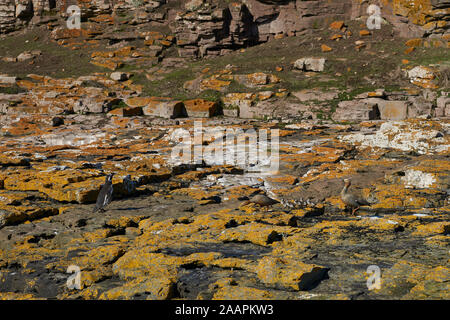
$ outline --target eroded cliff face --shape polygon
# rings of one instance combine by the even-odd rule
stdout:
[[[241,47],[268,41],[278,37],[299,35],[338,20],[358,19],[365,23],[369,15],[366,10],[370,4],[378,4],[383,23],[391,23],[400,37],[412,38],[423,37],[434,37],[448,39],[448,25],[450,2],[442,0],[423,0],[419,1],[397,0],[366,1],[352,0],[328,1],[319,0],[311,1],[271,1],[249,0],[231,2],[203,0],[179,1],[130,1],[116,1],[110,0],[82,1],[0,0],[0,34],[19,29],[25,26],[45,23],[56,18],[67,18],[66,8],[74,3],[81,7],[83,19],[97,15],[108,14],[115,15],[126,11],[135,13],[135,23],[137,27],[147,23],[170,26],[176,36],[181,56],[198,56],[223,54],[231,50]]]

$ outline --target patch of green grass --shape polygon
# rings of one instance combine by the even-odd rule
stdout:
[[[43,16],[58,16],[59,12],[57,10],[53,9],[52,10],[44,11],[40,14]]]
[[[17,94],[22,93],[28,91],[24,89],[15,84],[12,86],[0,86],[0,94]]]
[[[437,64],[450,65],[450,50],[446,48],[418,48],[410,54],[410,60],[413,65],[422,65],[429,66],[427,65]]]
[[[255,88],[248,87],[234,80],[232,80],[230,85],[229,86],[228,85],[227,92],[234,93],[253,93],[261,91],[261,88],[253,87]],[[275,86],[270,89],[271,90],[272,90],[277,87]]]
[[[5,62],[0,60],[0,70],[4,73],[10,74],[22,77],[31,73],[50,76],[55,78],[76,77],[104,71],[104,69],[90,63],[90,50],[73,50],[60,46],[49,38],[49,31],[45,28],[35,28],[23,34],[8,36],[0,40],[0,56],[8,56],[15,57],[25,51],[40,50],[43,54],[34,59],[35,63],[30,66],[29,61],[23,62]]]
[[[315,29],[319,29],[321,24],[320,25],[320,20],[314,20],[312,24],[312,28]]]
[[[126,29],[126,27],[122,25],[123,26],[120,26],[113,30],[113,32],[117,33],[124,32]]]
[[[92,80],[86,80],[82,82],[80,86],[83,87],[89,87],[102,88],[106,88],[102,83]]]
[[[119,100],[121,101],[117,101],[119,102],[111,107],[112,110],[122,108],[127,108],[128,106],[123,100]]]
[[[302,75],[288,74],[284,74],[279,77],[283,80],[284,86],[290,91],[297,91],[305,89],[312,89],[319,88],[323,91],[328,91],[334,88],[340,88],[342,84],[339,80],[325,80],[320,78],[320,75],[318,75],[318,78],[298,78],[303,77]]]

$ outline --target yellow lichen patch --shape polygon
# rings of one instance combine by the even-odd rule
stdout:
[[[33,236],[30,236],[15,243],[14,247],[7,251],[5,251],[1,258],[11,264],[15,263],[21,265],[26,271],[29,264],[36,261],[40,261],[44,259],[44,257],[59,256],[63,253],[61,249],[51,249],[40,246],[38,244],[30,242],[29,240],[35,240]]]
[[[201,179],[207,175],[207,172],[199,171],[190,171],[188,172],[177,176],[178,179],[184,181],[197,181]]]
[[[219,193],[217,192],[210,192],[199,189],[189,188],[182,188],[174,190],[170,193],[173,195],[186,195],[196,200],[206,200],[211,198],[212,197],[219,195]]]
[[[343,154],[344,154],[345,150],[327,147],[317,146],[312,148],[312,152],[303,153],[299,154],[280,154],[280,161],[287,162],[291,162],[302,163],[306,166],[307,165],[312,165],[327,162],[331,162],[333,163],[339,160]]]
[[[232,187],[226,190],[226,194],[229,200],[237,199],[238,198],[243,196],[247,196],[247,197],[251,195],[259,190],[258,188],[253,188],[246,185],[242,185],[238,186]]]
[[[317,216],[322,214],[324,208],[322,204],[318,204],[317,207],[308,207],[300,209],[295,209],[291,211],[294,217],[300,218],[304,217],[308,217]]]
[[[92,270],[87,270],[81,269],[80,274],[81,288],[86,288],[91,286],[95,283],[103,280],[109,277],[113,276],[112,270],[110,266],[106,266],[98,265]]]
[[[256,220],[261,222],[266,223],[273,225],[284,226],[290,225],[290,222],[294,215],[290,214],[286,214],[285,212],[260,212],[253,215],[252,218]],[[290,213],[294,213],[294,209],[293,211]]]
[[[432,267],[407,261],[401,260],[389,269],[383,272],[381,279],[381,292],[385,294],[392,294],[404,291],[403,299],[424,299],[435,298],[444,299],[449,297],[449,286],[448,282],[449,278],[449,268],[442,266]],[[410,288],[412,284],[414,287]]]
[[[431,281],[433,280],[426,280],[419,283],[411,289],[409,293],[403,299],[416,300],[420,300],[431,299],[435,300],[439,299],[446,300],[450,299],[450,285],[446,283]]]
[[[425,195],[434,195],[439,193],[439,191],[434,189],[423,189],[418,191],[411,189],[407,189],[402,185],[383,185],[377,186],[373,194],[377,198],[377,202],[371,206],[375,209],[380,208],[390,209],[401,208],[423,208],[427,203],[430,199]]]
[[[379,232],[386,232],[384,231],[392,232],[397,230],[401,230],[405,227],[402,224],[396,221],[390,219],[382,218],[363,218],[357,223],[355,223],[355,225],[361,227],[366,228],[369,230],[373,230]]]
[[[414,1],[402,0],[392,0],[393,14],[404,16],[409,18],[412,23],[419,25],[424,25],[429,20],[427,20],[432,10],[432,5],[430,0],[418,0]]]
[[[98,229],[94,231],[90,232],[85,232],[83,235],[83,240],[87,242],[96,242],[99,240],[104,239],[111,236],[115,234],[115,230],[106,228],[104,229]],[[78,239],[74,239],[75,242]]]
[[[447,247],[450,243],[450,235],[437,235],[435,236],[434,236],[426,238],[426,242],[424,242],[428,245],[434,246],[438,246]]]
[[[171,227],[176,221],[175,219],[167,219],[160,222],[155,222],[151,219],[144,219],[139,222],[139,229],[145,232],[150,233],[155,233],[160,231]]]
[[[411,262],[405,260],[401,260],[396,263],[388,270],[385,272],[383,278],[395,278],[399,275],[406,280],[412,283],[417,283],[425,278],[426,272],[429,268],[425,265]]]
[[[424,236],[438,234],[446,234],[450,233],[450,222],[444,222],[435,222],[417,226],[416,231],[412,233],[415,235]]]
[[[9,154],[11,155],[4,154],[0,154],[0,165],[3,166],[28,166],[29,164],[29,159],[22,156],[20,156]]]
[[[97,185],[92,180],[88,180],[99,176],[98,173],[69,169],[62,172],[56,171],[43,171],[27,170],[23,172],[12,174],[7,177],[4,182],[5,189],[9,190],[32,191],[39,191],[58,201],[77,201],[81,202],[90,201],[94,201],[101,181],[99,178]]]
[[[215,113],[218,106],[216,102],[209,101],[202,99],[192,99],[194,100],[190,100],[184,101],[184,105],[186,110],[189,117],[210,117]]]
[[[103,289],[98,285],[96,285],[95,283],[91,285],[86,287],[80,291],[78,293],[81,298],[85,300],[98,300],[101,293],[102,293]],[[65,299],[66,298],[63,294],[61,297],[61,299]]]
[[[437,266],[439,267],[434,268],[428,273],[426,274],[425,279],[426,280],[432,280],[438,282],[448,282],[450,279],[450,269],[447,267],[441,266]]]
[[[321,266],[312,264],[306,264],[300,261],[267,256],[261,259],[255,270],[259,279],[267,285],[277,285],[288,289],[301,290],[306,290],[310,288],[315,284],[324,278],[327,272],[327,269]]]
[[[210,89],[211,90],[222,91],[220,92],[227,90],[228,87],[231,83],[231,81],[223,80],[213,78],[209,78],[201,81],[200,86],[200,90],[202,91]]]
[[[323,221],[311,227],[301,230],[299,238],[302,239],[315,239],[318,237],[323,240],[326,244],[331,246],[344,244],[349,245],[360,243],[362,235],[370,234],[370,238],[386,239],[391,238],[395,235],[395,233],[404,229],[404,224],[393,220],[382,218],[355,218],[354,220],[338,221]],[[290,241],[288,237],[287,241]]]
[[[282,252],[288,252],[294,256],[303,255],[303,253],[307,251],[315,241],[314,238],[310,232],[301,232],[292,235],[283,239],[283,241],[277,242],[273,244],[273,250],[271,254],[276,255]]]
[[[258,212],[259,212],[260,208],[259,206],[253,203],[248,203],[248,201],[243,203],[239,206],[239,210],[243,211],[244,212],[248,215],[253,215]]]
[[[252,87],[262,86],[266,85],[279,83],[281,80],[277,76],[260,72],[244,75],[239,75],[235,76],[235,80],[247,86]]]
[[[274,295],[270,291],[253,288],[249,287],[237,286],[221,286],[215,293],[212,299],[215,300],[238,300],[242,299],[261,300],[274,299]]]
[[[1,292],[0,295],[0,300],[43,300],[42,298],[40,299],[35,297],[31,294],[18,293],[10,292]]]
[[[344,210],[346,206],[345,205],[341,199],[340,196],[336,195],[338,196],[333,196],[326,199],[324,200],[332,206],[335,207],[339,208],[340,210]]]
[[[292,234],[296,232],[295,228],[290,227],[276,226],[264,225],[264,224],[252,222],[252,223],[243,225],[235,228],[231,228],[226,230],[220,234],[219,239],[220,241],[229,242],[251,242],[259,245],[266,246],[276,241],[281,240],[284,234],[288,235]]]
[[[109,290],[100,295],[99,299],[104,300],[125,299],[130,299],[137,295],[145,295],[147,299],[154,300],[163,300],[171,298],[175,292],[175,281],[170,277],[160,276],[156,277],[148,277],[137,279],[127,282],[123,285]]]
[[[83,255],[83,256],[72,259],[71,263],[76,265],[83,269],[91,269],[95,270],[102,265],[106,265],[116,260],[125,253],[124,247],[121,245],[104,245],[90,250]]]
[[[419,47],[423,44],[422,43],[423,40],[419,38],[415,38],[417,39],[411,39],[405,42],[405,45],[409,47]]]
[[[177,268],[182,265],[184,261],[183,257],[170,256],[160,253],[154,253],[148,252],[144,249],[134,249],[127,252],[113,264],[113,272],[122,279],[126,280],[147,277],[164,277],[174,279],[176,279],[177,273]]]
[[[225,258],[217,259],[211,262],[210,265],[213,266],[226,269],[249,269],[252,262],[248,260],[244,259],[236,258],[229,257],[231,258]]]
[[[0,207],[7,205],[13,206],[15,205],[19,205],[23,202],[28,198],[30,197],[30,194],[29,194],[22,192],[14,192],[0,191]]]
[[[117,228],[122,228],[131,227],[137,225],[138,225],[139,221],[143,219],[143,216],[131,216],[133,217],[125,216],[120,216],[122,217],[110,219],[106,223],[106,225],[109,226]]]
[[[278,133],[279,137],[283,137],[290,136],[294,134],[295,134],[296,131],[292,130],[279,130]],[[269,130],[271,131],[267,133],[273,135],[274,133],[271,132],[274,130]]]
[[[204,266],[208,266],[215,265],[217,260],[223,258],[223,254],[218,252],[200,252],[198,253],[194,253],[190,255],[185,257],[183,261],[183,265],[191,265]]]
[[[56,215],[59,213],[58,208],[49,207],[25,206],[14,206],[10,207],[0,206],[0,209],[5,209],[1,217],[0,222],[0,226],[7,225],[12,225],[29,221],[40,219],[44,217]]]
[[[298,181],[298,177],[290,175],[283,175],[281,176],[269,177],[268,180],[275,183],[292,185],[296,184]]]

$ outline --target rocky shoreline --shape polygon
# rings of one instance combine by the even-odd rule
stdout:
[[[367,2],[353,1],[102,1],[0,1],[0,299],[312,299],[316,300],[377,299],[449,299],[450,191],[450,127],[448,1],[382,1],[382,27],[376,31],[367,29]],[[351,180],[352,188],[372,205],[361,207],[354,216],[347,211],[340,195],[346,178]],[[113,199],[104,212],[92,212],[101,186],[108,173],[113,173]],[[65,5],[77,3],[82,9],[81,29],[67,29]],[[253,196],[265,194],[279,202],[264,208],[251,200]],[[274,158],[251,158],[265,147]],[[380,272],[376,288],[370,286],[375,269]],[[236,150],[245,162],[235,161]]]
[[[449,121],[413,120],[393,122],[363,122],[357,125],[345,125],[304,123],[288,125],[293,129],[280,129],[280,171],[278,175],[263,176],[249,173],[235,166],[212,166],[207,164],[179,167],[168,166],[169,150],[175,144],[167,138],[174,129],[193,126],[189,119],[177,124],[171,119],[151,130],[145,117],[126,118],[133,128],[125,128],[104,116],[66,116],[63,126],[53,127],[49,117],[22,116],[8,127],[12,135],[2,137],[1,205],[1,289],[3,298],[114,299],[144,298],[157,299],[183,298],[196,299],[279,299],[448,298],[448,249]],[[346,214],[339,196],[343,178],[351,178],[364,194],[375,203],[371,208],[359,210],[357,217]],[[114,200],[105,213],[91,213],[99,187],[104,179],[104,172],[114,172]],[[253,204],[242,205],[241,196],[267,191],[285,202],[265,210]],[[378,265],[382,271],[382,290],[368,291],[365,285],[368,265]],[[81,268],[82,290],[70,290],[66,287],[67,269],[71,264]],[[251,121],[246,127],[279,128],[280,123]],[[223,120],[204,120],[203,128],[234,125]],[[84,132],[89,139],[85,141],[72,132]],[[393,132],[404,137],[397,145]]]

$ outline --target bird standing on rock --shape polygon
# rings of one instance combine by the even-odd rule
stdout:
[[[248,200],[243,203],[243,205],[250,204],[248,203],[253,203],[257,204],[262,207],[265,207],[273,205],[277,203],[279,203],[279,201],[273,199],[263,194],[257,194]]]
[[[370,206],[371,204],[366,200],[356,195],[349,192],[348,190],[352,182],[348,179],[344,179],[344,186],[340,194],[342,200],[346,206],[346,210],[348,208],[352,209],[352,215],[354,215],[356,211],[361,207],[359,206]]]
[[[108,205],[112,200],[113,189],[112,180],[114,173],[112,173],[107,175],[105,179],[105,183],[102,185],[96,201],[96,205],[93,211],[93,213],[97,211],[105,212],[103,211],[105,211],[104,207]]]

